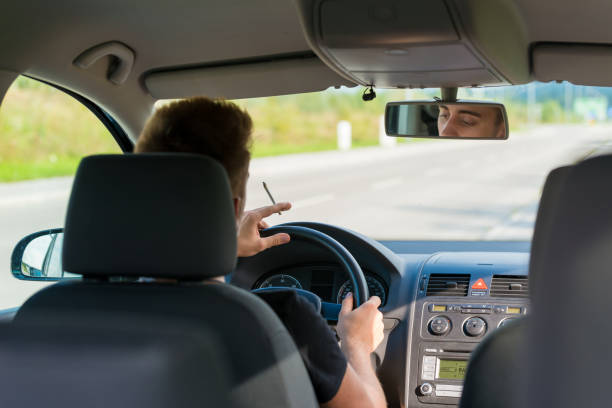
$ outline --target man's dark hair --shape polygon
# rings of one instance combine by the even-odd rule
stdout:
[[[179,152],[201,154],[209,156],[220,162],[226,170],[228,175],[234,196],[241,197],[244,190],[248,172],[252,129],[252,121],[248,113],[234,103],[221,99],[212,99],[204,97],[194,97],[169,103],[159,108],[147,122],[134,148],[134,152]]]

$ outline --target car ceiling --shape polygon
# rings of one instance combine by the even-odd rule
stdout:
[[[309,34],[304,10],[316,6],[322,0],[180,0],[171,2],[158,0],[117,0],[95,1],[83,0],[5,2],[0,13],[0,94],[3,94],[15,75],[22,73],[60,85],[91,98],[114,116],[132,137],[138,134],[157,98],[188,96],[187,92],[204,93],[233,98],[273,95],[321,90],[334,85],[354,85],[359,82],[328,59],[319,48],[315,37]],[[544,73],[535,78],[530,52],[540,42],[555,43],[612,44],[612,27],[607,20],[612,13],[612,3],[606,0],[560,1],[504,0],[437,0],[445,5],[454,19],[460,19],[469,44],[495,72],[499,82],[488,84],[521,83],[553,75],[553,79],[566,79],[563,72]],[[495,47],[480,46],[470,30],[486,17],[478,14],[484,2],[515,12],[516,44],[499,43],[499,49],[519,44],[519,56],[513,60],[495,59]],[[72,63],[76,57],[89,48],[110,41],[119,41],[135,51],[134,65],[126,82],[120,85],[109,82],[106,76],[112,57],[101,59],[88,69],[79,68]],[[357,7],[386,3],[393,4],[396,0],[352,0],[347,8],[347,20]],[[599,57],[612,58],[608,47],[602,47]],[[279,72],[288,74],[279,81]],[[415,13],[420,2],[414,2]],[[499,41],[514,41],[507,38]],[[333,2],[344,0],[323,0]]]

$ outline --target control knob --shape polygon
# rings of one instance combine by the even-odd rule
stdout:
[[[465,333],[469,336],[476,337],[482,335],[486,330],[486,322],[482,318],[478,317],[472,317],[467,320],[464,324],[464,329]]]
[[[432,334],[440,336],[448,333],[451,327],[451,323],[449,319],[443,316],[436,316],[430,321],[429,325],[429,329]]]
[[[433,391],[433,387],[432,384],[428,383],[423,383],[419,388],[421,395],[425,396],[429,396],[432,395]]]

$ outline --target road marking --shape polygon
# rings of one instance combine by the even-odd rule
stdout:
[[[403,182],[402,178],[398,177],[396,177],[371,184],[370,188],[373,190],[378,190],[385,189],[399,185]]]
[[[536,216],[537,206],[530,206],[528,205],[515,212],[509,217],[500,220],[495,226],[485,233],[482,239],[488,240],[497,239],[516,239],[520,237],[527,240],[531,238]]]
[[[325,194],[316,196],[292,202],[292,208],[298,209],[316,205],[321,204],[325,202],[333,200],[335,198],[333,194]]]
[[[64,191],[60,191],[32,194],[25,196],[15,196],[7,197],[0,199],[0,207],[21,206],[29,204],[34,204],[54,200],[67,200],[70,194],[70,190],[66,190]]]

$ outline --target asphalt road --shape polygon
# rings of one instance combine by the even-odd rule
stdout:
[[[247,209],[269,204],[269,200],[260,183],[265,180],[277,201],[292,201],[293,209],[280,215],[272,215],[268,221],[272,224],[300,220],[317,221],[344,226],[377,239],[458,240],[530,240],[541,189],[546,175],[553,168],[576,161],[597,151],[607,151],[612,140],[612,127],[576,125],[543,127],[510,135],[509,141],[453,141],[447,140],[403,143],[393,148],[366,148],[343,152],[328,152],[257,159],[252,162],[248,187]],[[5,267],[0,276],[0,308],[17,306],[30,294],[44,285],[39,283],[17,281],[10,275],[9,262],[11,252],[18,240],[29,233],[44,229],[62,226],[67,200],[72,179],[68,177],[16,183],[0,184],[0,258]]]

